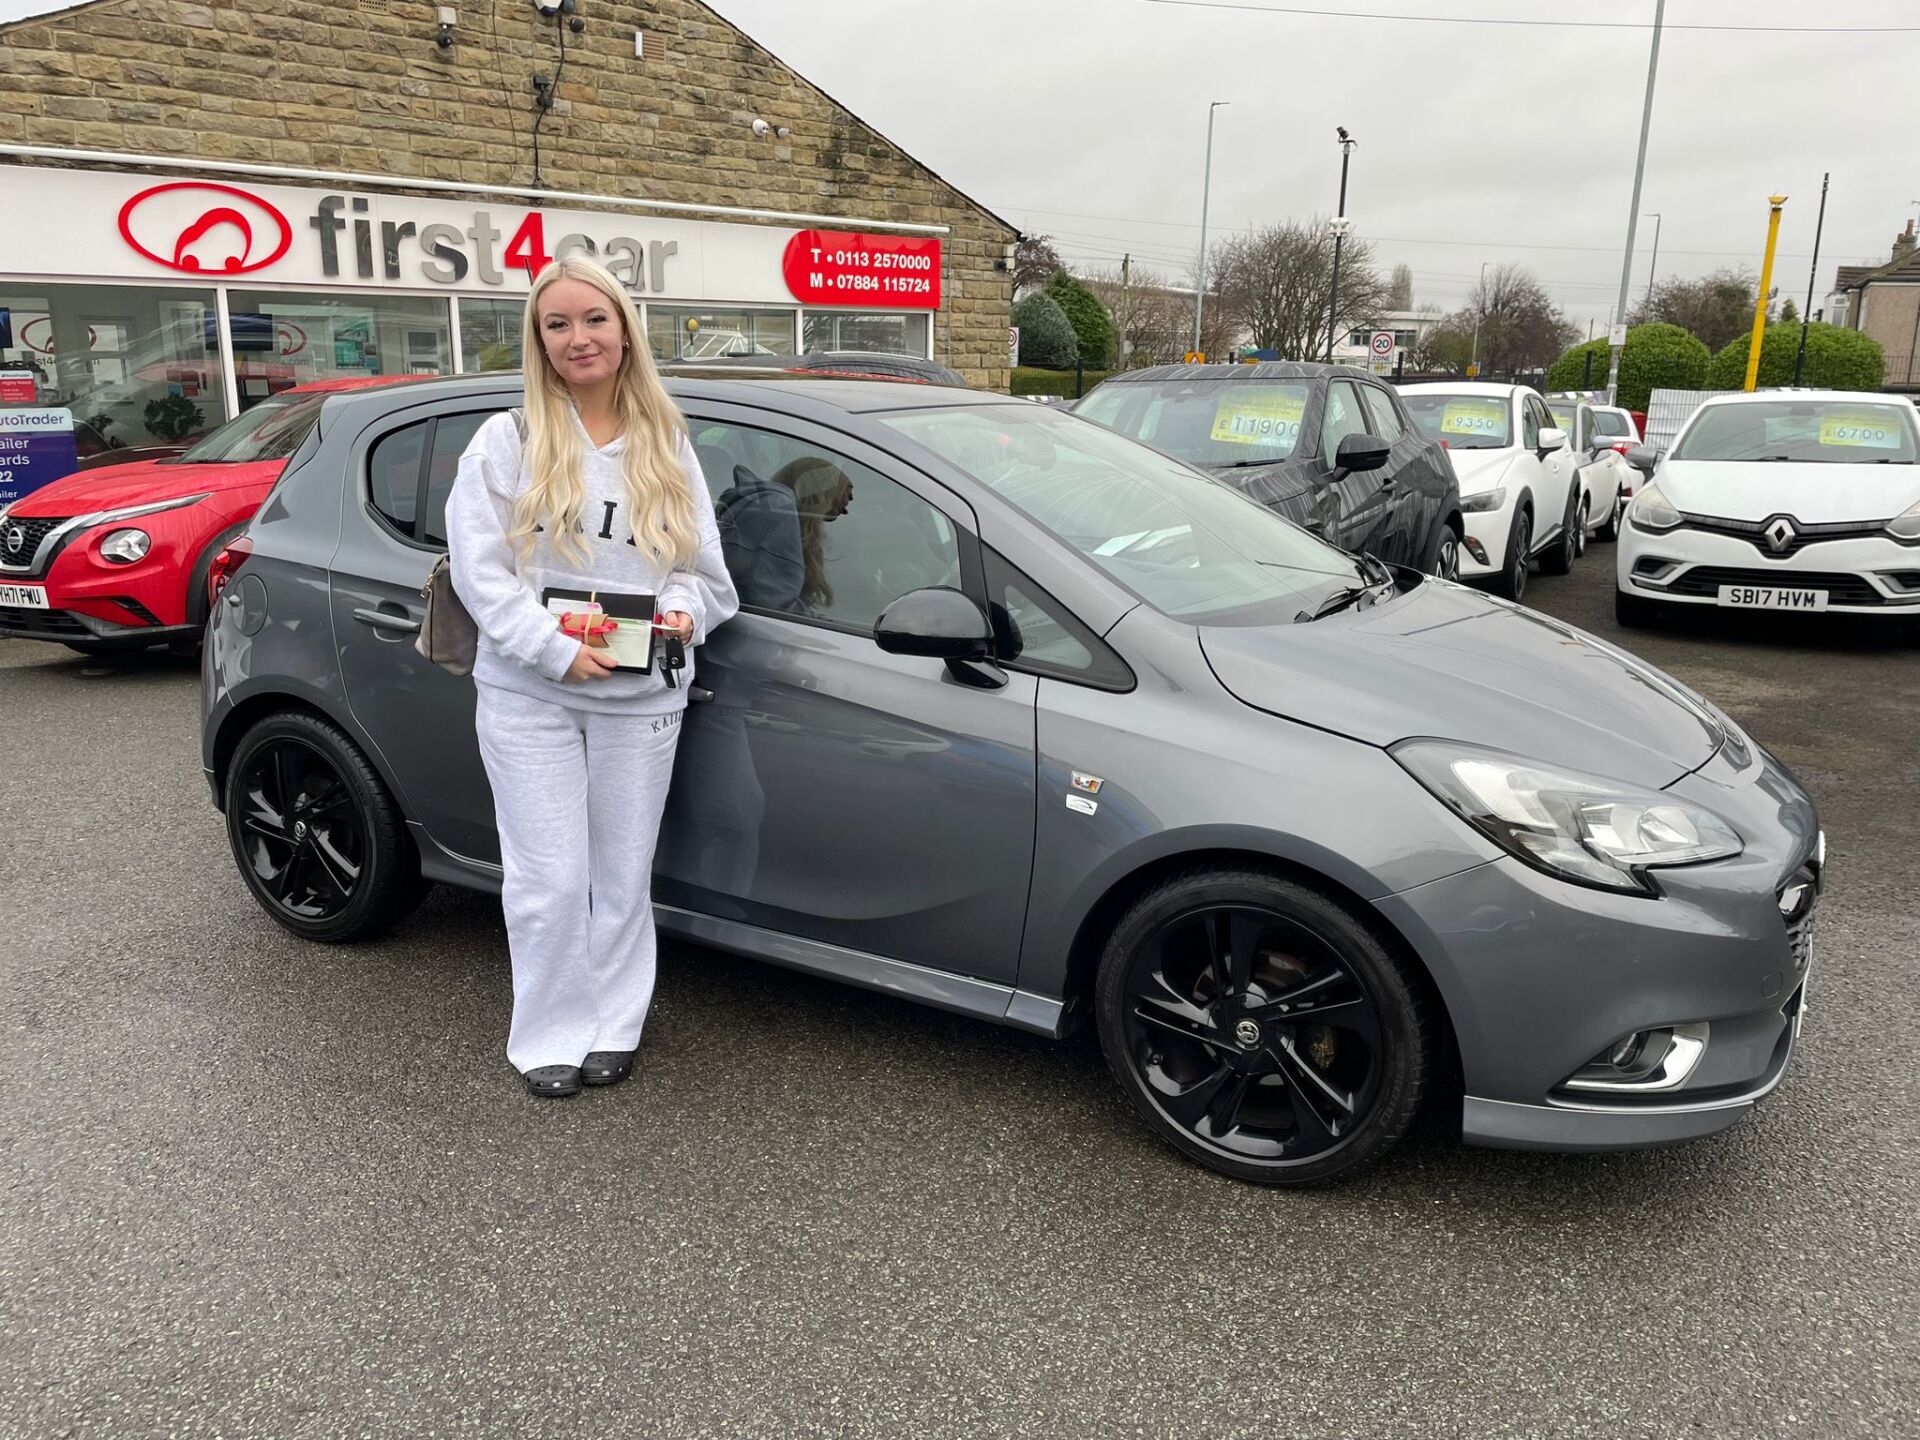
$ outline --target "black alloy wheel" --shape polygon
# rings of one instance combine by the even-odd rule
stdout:
[[[1436,577],[1447,580],[1458,580],[1461,542],[1459,532],[1450,524],[1443,523],[1431,571]]]
[[[1584,494],[1578,504],[1574,520],[1573,533],[1576,557],[1584,557],[1588,547],[1587,522],[1588,518],[1588,502]]]
[[[1598,532],[1596,538],[1605,543],[1616,543],[1619,537],[1620,524],[1624,511],[1626,500],[1623,495],[1617,495],[1606,522]]]
[[[1569,575],[1583,548],[1580,538],[1583,533],[1584,497],[1577,478],[1570,491],[1561,533],[1541,558],[1542,573],[1553,575]]]
[[[303,938],[329,942],[356,939],[383,931],[415,904],[424,892],[402,817],[366,760],[342,733],[310,714],[287,714],[260,722],[240,741],[227,774],[226,810],[230,843],[239,869],[256,899],[278,923]]]
[[[1399,967],[1367,927],[1326,896],[1293,882],[1252,872],[1198,871],[1175,879],[1142,899],[1117,928],[1101,967],[1097,1010],[1103,1050],[1134,1106],[1163,1139],[1202,1164],[1237,1178],[1278,1185],[1317,1183],[1346,1173],[1382,1153],[1401,1136],[1419,1103],[1430,1045],[1420,1006]]]
[[[1531,566],[1532,520],[1530,510],[1523,508],[1516,513],[1510,529],[1509,545],[1497,586],[1500,592],[1515,602],[1522,601],[1528,584]]]

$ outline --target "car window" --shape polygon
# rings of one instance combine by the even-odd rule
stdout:
[[[1537,449],[1539,445],[1539,432],[1542,427],[1540,412],[1530,398],[1523,399],[1521,407],[1522,417],[1522,428],[1521,439],[1522,447],[1528,449]]]
[[[313,426],[326,396],[320,394],[272,396],[258,403],[241,416],[209,434],[181,456],[183,463],[239,463],[287,459],[297,450]]]
[[[1002,497],[1060,545],[1164,614],[1196,624],[1283,624],[1314,608],[1331,590],[1354,585],[1360,576],[1352,560],[1231,487],[1084,418],[1047,407],[1012,402],[896,411],[875,415],[876,422],[916,443]]]
[[[1680,438],[1671,458],[1686,461],[1794,461],[1824,463],[1915,463],[1920,447],[1916,447],[1914,411],[1910,405],[1877,403],[1866,396],[1859,400],[1771,400],[1702,406]]]
[[[1329,384],[1326,403],[1322,413],[1320,454],[1323,464],[1330,467],[1336,459],[1339,442],[1348,435],[1365,433],[1368,422],[1351,382],[1336,381]]]
[[[870,633],[881,612],[898,596],[929,586],[960,586],[960,534],[945,514],[907,488],[855,460],[805,441],[751,426],[691,421],[694,449],[713,500],[726,564],[745,607]]]
[[[1391,443],[1397,442],[1404,432],[1404,426],[1397,411],[1393,397],[1384,390],[1371,386],[1363,386],[1363,391],[1373,433]]]
[[[1120,382],[1098,386],[1073,412],[1191,464],[1220,466],[1281,461],[1292,457],[1299,446],[1301,424],[1313,386],[1306,380],[1202,381]]]
[[[477,430],[495,411],[477,411],[439,417],[434,427],[427,466],[425,497],[422,507],[421,538],[433,546],[447,545],[445,515],[447,502],[457,474],[460,459]]]
[[[1557,404],[1549,402],[1548,409],[1552,425],[1562,429],[1568,435],[1570,444],[1578,439],[1578,410],[1575,406],[1565,403]]]
[[[1448,448],[1464,450],[1503,449],[1512,444],[1509,402],[1503,397],[1421,389],[1402,393],[1399,397],[1419,431]]]
[[[1626,417],[1613,411],[1601,409],[1593,411],[1593,422],[1596,436],[1606,438],[1631,438],[1632,431]]]
[[[1131,689],[1132,675],[1126,664],[1049,593],[991,549],[985,555],[986,582],[1002,660],[1013,667],[1109,689]]]
[[[423,458],[432,421],[420,421],[386,434],[376,441],[369,458],[369,500],[372,506],[391,527],[408,539],[416,538],[416,522]]]

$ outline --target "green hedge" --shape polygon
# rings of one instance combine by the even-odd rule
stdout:
[[[1050,277],[1044,291],[1062,308],[1075,332],[1080,360],[1085,366],[1105,368],[1117,348],[1114,325],[1106,307],[1091,290],[1063,269]]]
[[[1010,394],[1017,396],[1036,395],[1056,395],[1071,398],[1075,396],[1075,372],[1071,370],[1059,370],[1030,367],[1019,367],[1011,371]],[[1107,371],[1085,370],[1083,393],[1089,392],[1113,372]]]
[[[1880,345],[1860,332],[1828,324],[1812,324],[1807,327],[1807,353],[1800,383],[1804,386],[1848,390],[1878,391],[1884,382],[1884,356]],[[1791,386],[1800,333],[1800,324],[1776,323],[1765,328],[1757,383],[1758,387]],[[1709,388],[1738,389],[1744,386],[1751,334],[1741,336],[1713,356],[1708,373]]]
[[[1666,324],[1645,324],[1630,328],[1622,354],[1616,403],[1629,410],[1644,411],[1654,388],[1707,389],[1710,356],[1706,346],[1683,327]],[[1568,349],[1550,369],[1546,385],[1553,391],[1581,389],[1585,354],[1595,353],[1592,388],[1604,388],[1610,363],[1609,344],[1604,337]]]

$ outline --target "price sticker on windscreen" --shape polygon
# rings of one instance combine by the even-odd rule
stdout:
[[[1890,413],[1827,411],[1822,414],[1819,429],[1818,441],[1821,446],[1863,447],[1881,449],[1899,449],[1902,443],[1902,431],[1899,419]]]
[[[1246,444],[1267,444],[1291,450],[1297,444],[1305,400],[1303,395],[1285,393],[1245,394],[1225,399],[1218,406],[1210,434],[1212,440]]]
[[[1489,397],[1489,399],[1461,399],[1448,402],[1444,408],[1441,428],[1442,434],[1493,436],[1504,435],[1507,425],[1505,401]]]

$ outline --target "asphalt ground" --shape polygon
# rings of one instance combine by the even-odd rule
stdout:
[[[0,641],[0,1037],[0,1433],[10,1436],[1438,1436],[1906,1435],[1920,1433],[1920,1139],[1914,913],[1920,647],[1843,624],[1721,623],[1625,636],[1610,618],[1612,550],[1598,546],[1571,580],[1536,579],[1533,604],[1634,648],[1716,699],[1799,772],[1821,803],[1832,867],[1805,1041],[1783,1088],[1730,1134],[1668,1150],[1596,1158],[1467,1150],[1435,1115],[1383,1164],[1335,1191],[1272,1193],[1211,1176],[1156,1144],[1125,1111],[1089,1036],[1055,1043],[698,949],[669,949],[636,1080],[562,1104],[530,1100],[502,1057],[510,978],[497,902],[443,889],[382,944],[307,947],[269,924],[240,885],[198,771],[196,672],[181,660],[90,661],[49,646]]]

